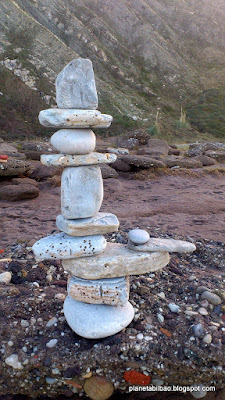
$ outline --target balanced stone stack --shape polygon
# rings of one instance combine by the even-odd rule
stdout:
[[[33,251],[37,260],[50,259],[62,259],[63,266],[70,274],[68,281],[68,295],[64,304],[64,314],[69,325],[77,334],[86,338],[102,338],[115,334],[130,324],[134,316],[134,310],[129,301],[129,275],[136,275],[161,269],[169,263],[168,247],[155,243],[152,249],[147,232],[141,234],[144,238],[132,241],[132,232],[128,248],[122,244],[112,243],[107,243],[103,235],[118,230],[119,224],[117,217],[113,214],[99,212],[103,198],[103,183],[100,166],[103,163],[113,163],[116,159],[116,154],[103,154],[94,152],[96,141],[95,135],[91,128],[106,128],[110,126],[113,117],[97,112],[98,101],[93,70],[91,61],[87,59],[77,59],[69,63],[58,76],[56,82],[56,99],[58,107],[46,110],[40,112],[39,119],[41,124],[47,127],[55,127],[60,128],[51,138],[51,143],[61,154],[43,155],[40,159],[45,166],[64,166],[61,185],[61,214],[56,219],[56,224],[61,233],[51,235],[40,240],[34,244]],[[139,233],[133,236],[140,237]]]

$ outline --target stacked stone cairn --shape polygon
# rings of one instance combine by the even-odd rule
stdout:
[[[64,304],[64,313],[67,321],[72,330],[82,337],[93,339],[102,338],[115,334],[130,324],[134,316],[134,310],[129,300],[129,275],[137,275],[161,269],[169,263],[169,251],[191,251],[195,249],[194,245],[186,242],[157,239],[150,239],[148,234],[145,230],[135,229],[129,232],[129,241],[128,246],[122,244],[107,242],[103,235],[118,230],[119,222],[114,214],[99,212],[103,198],[103,183],[100,166],[103,163],[113,163],[116,159],[115,154],[106,154],[94,152],[96,141],[95,135],[91,128],[106,128],[110,126],[113,117],[97,112],[98,102],[93,69],[91,61],[87,59],[76,59],[69,63],[56,78],[56,100],[58,108],[52,108],[40,112],[39,119],[41,124],[47,127],[61,128],[51,138],[51,143],[61,154],[42,155],[41,160],[45,166],[60,166],[64,167],[61,184],[61,209],[62,215],[57,216],[56,225],[61,232],[41,239],[34,244],[33,249],[36,260],[40,261],[46,259],[61,259],[64,269],[69,272],[68,287],[68,295]]]

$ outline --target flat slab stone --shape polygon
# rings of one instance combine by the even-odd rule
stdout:
[[[91,256],[102,253],[105,248],[107,244],[106,240],[103,236],[99,235],[79,237],[70,236],[64,233],[58,233],[43,238],[38,241],[33,245],[32,249],[34,253],[36,260],[40,261],[46,259],[69,259],[74,258]]]
[[[170,239],[152,238],[150,238],[148,242],[144,244],[140,245],[136,245],[130,241],[128,243],[128,248],[132,250],[138,251],[151,252],[157,251],[178,252],[184,253],[188,252],[192,252],[196,250],[196,246],[192,243],[186,241]]]
[[[96,110],[88,110],[68,109],[64,109],[50,108],[52,109],[42,110],[39,114],[39,120],[41,124],[46,127],[74,128],[106,128],[110,126],[113,118],[109,115],[105,114],[101,114],[101,112]]]
[[[92,339],[99,339],[113,335],[119,332],[130,324],[134,316],[134,310],[131,304],[127,301],[125,305],[121,306],[114,306],[89,304],[72,299],[69,295],[64,302],[64,315],[71,329],[77,334],[85,338]]]
[[[62,153],[67,154],[77,155],[84,154],[88,154],[92,152],[95,148],[96,144],[96,137],[94,133],[91,129],[61,129],[53,134],[51,138],[51,143],[56,149]]]
[[[93,217],[82,219],[69,220],[65,218],[61,215],[58,215],[56,219],[56,224],[58,229],[72,236],[80,236],[100,234],[104,234],[117,231],[119,226],[119,222],[117,218],[114,214],[108,213],[99,212]]]
[[[97,213],[101,206],[103,198],[103,182],[100,167],[94,166],[80,166],[75,168],[71,167],[65,168],[62,174],[61,185],[61,204],[62,214],[65,218],[70,219],[86,218],[91,217]]]
[[[107,304],[112,306],[116,306],[123,305],[128,301],[129,297],[129,277],[114,278],[110,279],[92,280],[87,280],[72,276],[69,280],[67,289],[69,296],[78,301],[82,301],[86,303],[95,304]]]
[[[56,81],[56,102],[59,108],[66,108],[89,109],[96,109],[98,106],[98,98],[96,88],[93,68],[91,60],[87,59],[76,59],[67,64],[66,66],[58,75]]]
[[[67,260],[63,260],[63,267],[73,275],[86,279],[94,279],[111,278],[132,275],[137,275],[162,269],[165,266],[169,263],[170,258],[168,252],[154,252],[150,253],[146,252],[138,252],[130,250],[124,245],[116,243],[108,243],[107,247],[104,252],[100,255],[93,257],[75,259]]]
[[[105,153],[98,153],[94,152],[86,155],[84,155],[52,154],[53,155],[42,155],[41,157],[41,161],[43,165],[50,166],[58,166],[67,167],[71,166],[75,167],[76,166],[101,164],[106,163],[112,163],[117,160],[116,159],[116,155],[115,154]]]

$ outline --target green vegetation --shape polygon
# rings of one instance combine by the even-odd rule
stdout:
[[[0,69],[0,93],[1,91],[0,100],[0,137],[7,140],[33,138],[37,136],[47,136],[48,134],[47,129],[41,126],[38,120],[38,115],[41,110],[46,108],[46,105],[38,93],[32,90],[28,87],[17,77],[11,72],[2,67]],[[50,129],[48,133],[52,133]]]
[[[196,102],[188,107],[187,108],[187,117],[193,127],[194,126],[200,133],[208,133],[218,138],[225,139],[225,94],[224,87],[220,89],[212,89],[202,92]]]

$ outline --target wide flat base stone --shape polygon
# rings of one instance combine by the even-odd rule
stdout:
[[[58,215],[56,219],[56,224],[59,230],[63,231],[69,235],[75,236],[96,235],[109,233],[117,231],[119,226],[119,222],[117,218],[114,214],[108,213],[99,212],[93,217],[87,218],[71,220],[66,219],[62,215]]]
[[[105,114],[101,114],[101,112],[96,110],[89,110],[67,109],[63,109],[51,108],[53,109],[42,110],[39,115],[39,120],[41,124],[46,127],[65,128],[108,128],[111,124],[113,118],[109,115]]]
[[[57,234],[45,237],[36,242],[32,247],[36,260],[53,259],[67,259],[79,257],[85,257],[95,255],[101,253],[105,248],[107,244],[106,240],[103,236],[99,235],[78,237],[70,236],[64,233]]]
[[[116,155],[108,153],[100,153],[92,152],[92,153],[85,155],[74,155],[62,154],[42,155],[41,157],[41,161],[43,165],[50,166],[54,166],[71,167],[100,164],[108,163],[110,164],[115,162],[116,160]]]
[[[69,279],[67,288],[69,296],[78,301],[93,304],[105,304],[113,306],[120,306],[125,304],[129,299],[129,277],[114,278],[110,279],[90,280],[83,279],[73,276]]]
[[[113,335],[119,332],[130,324],[134,317],[134,310],[131,304],[128,302],[123,306],[113,307],[115,306],[89,304],[77,301],[68,296],[67,297],[64,303],[64,315],[71,329],[78,335],[88,339],[99,339]]]
[[[71,274],[84,279],[92,279],[111,278],[132,275],[137,275],[158,270],[161,269],[169,263],[170,258],[168,252],[154,252],[150,253],[146,252],[138,252],[127,249],[127,247],[121,244],[115,243],[108,243],[107,247],[104,252],[100,255],[93,257],[75,259],[63,260],[63,268],[71,273]]]
[[[196,246],[193,244],[189,242],[180,240],[168,239],[154,238],[150,238],[146,243],[141,245],[137,245],[135,244],[131,241],[128,242],[128,248],[132,250],[139,251],[146,251],[152,252],[157,251],[178,252],[184,253],[188,252],[192,252],[196,250]]]

